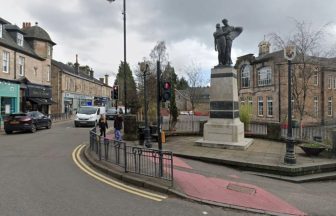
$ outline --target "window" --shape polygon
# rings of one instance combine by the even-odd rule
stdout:
[[[2,32],[3,26],[4,25],[0,24],[0,38],[2,38]]]
[[[17,33],[17,44],[22,47],[23,47],[23,35],[21,33]]]
[[[331,89],[332,87],[332,77],[330,74],[328,77],[328,89]]]
[[[246,64],[244,65],[243,66],[241,72],[241,86],[242,88],[246,88],[250,87],[250,82],[251,66]]]
[[[51,76],[50,71],[50,65],[48,65],[47,70],[47,81],[50,82],[50,74]]]
[[[258,116],[263,116],[263,98],[264,97],[260,96],[258,98]]]
[[[267,115],[268,117],[272,117],[273,115],[273,102],[272,97],[267,97]]]
[[[24,76],[25,72],[24,74],[25,70],[25,58],[20,56],[19,59],[19,63],[18,61],[19,65],[19,74],[20,76]]]
[[[328,97],[328,116],[332,116],[332,97]]]
[[[263,86],[270,85],[272,81],[272,77],[271,68],[269,67],[265,67],[258,70],[258,86]]]
[[[10,53],[6,51],[3,51],[3,72],[5,73],[9,73],[9,67],[10,57]]]
[[[318,96],[314,96],[314,113],[315,117],[318,117],[319,113],[317,112],[319,112],[318,107]]]
[[[334,77],[333,82],[333,89],[336,89],[336,77]]]
[[[49,44],[47,44],[47,55],[50,56],[51,56],[51,45]]]
[[[318,86],[318,71],[315,71],[313,77],[313,84],[316,86]]]

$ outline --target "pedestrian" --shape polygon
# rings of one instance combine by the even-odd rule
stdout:
[[[105,117],[105,115],[101,115],[99,121],[98,120],[98,125],[100,129],[100,136],[102,136],[106,137],[106,130],[108,127],[107,121]]]
[[[121,131],[121,130],[123,126],[123,119],[121,114],[119,113],[114,120],[115,137],[115,140],[120,141],[122,140]]]

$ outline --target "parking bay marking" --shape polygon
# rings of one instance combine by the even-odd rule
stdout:
[[[85,146],[86,145],[78,145],[80,146],[76,147],[72,154],[72,157],[76,165],[83,171],[94,178],[111,186],[130,193],[146,198],[157,201],[162,201],[162,200],[167,198],[168,197],[141,190],[124,184],[111,179],[95,171],[86,165],[80,158],[80,153]]]

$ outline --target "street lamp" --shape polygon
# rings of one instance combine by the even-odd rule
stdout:
[[[123,67],[124,73],[124,98],[125,114],[127,114],[127,102],[126,98],[127,98],[126,94],[127,90],[126,83],[126,0],[123,0],[123,19],[124,37],[124,63]],[[114,0],[107,0],[109,3],[116,1]]]
[[[144,145],[148,148],[150,148],[152,146],[150,142],[150,130],[148,126],[148,119],[147,114],[148,110],[147,93],[147,87],[146,78],[149,66],[147,62],[146,64],[145,60],[144,62],[139,63],[140,67],[140,71],[143,73],[144,81],[144,112],[145,120],[144,137]]]
[[[284,159],[284,163],[289,164],[296,164],[295,150],[294,147],[294,140],[292,134],[292,94],[291,87],[292,83],[291,68],[291,61],[295,58],[296,54],[296,47],[292,45],[288,46],[284,49],[284,56],[288,61],[288,127],[287,134],[286,153]]]

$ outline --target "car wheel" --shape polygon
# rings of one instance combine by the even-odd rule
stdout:
[[[35,124],[32,124],[31,128],[31,132],[34,133],[35,133],[37,129]]]
[[[74,126],[76,127],[80,126],[79,125],[75,123]]]
[[[52,124],[51,121],[49,121],[46,127],[48,129],[50,129]]]
[[[5,130],[5,133],[8,134],[12,134],[12,131],[8,130]]]

